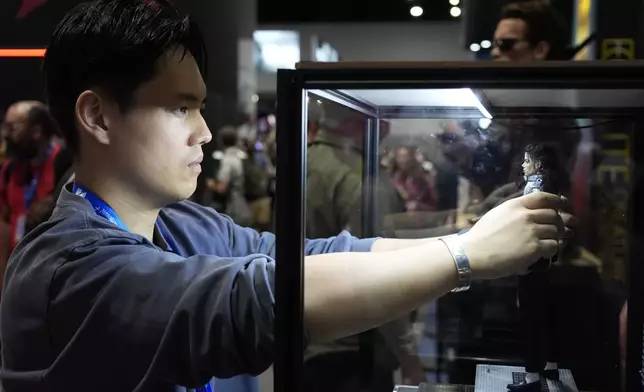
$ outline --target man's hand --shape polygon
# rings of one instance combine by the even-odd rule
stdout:
[[[559,250],[560,242],[568,232],[566,226],[575,226],[575,220],[571,215],[558,213],[566,206],[567,200],[559,196],[543,192],[538,192],[507,201],[491,210],[478,221],[470,231],[463,235],[462,244],[470,262],[474,279],[493,279],[515,274],[524,273],[537,260],[554,256]]]

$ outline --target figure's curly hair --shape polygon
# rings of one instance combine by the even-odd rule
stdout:
[[[555,146],[544,143],[537,143],[533,144],[529,144],[525,147],[524,151],[533,161],[538,174],[542,175],[544,183],[547,187],[543,191],[561,194],[567,193],[569,186],[569,180],[568,175],[561,163],[560,153]]]

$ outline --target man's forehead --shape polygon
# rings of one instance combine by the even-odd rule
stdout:
[[[148,84],[149,89],[151,94],[160,94],[167,96],[190,95],[196,97],[200,100],[204,100],[206,96],[206,86],[196,62],[193,56],[188,52],[180,48],[170,51],[167,55],[160,59],[155,77]]]
[[[11,105],[5,114],[5,121],[8,122],[21,121],[27,118],[27,115],[29,107],[24,103],[18,103]]]
[[[508,18],[500,21],[497,27],[495,36],[498,38],[519,38],[524,36],[526,31],[526,23],[522,19],[516,18]]]

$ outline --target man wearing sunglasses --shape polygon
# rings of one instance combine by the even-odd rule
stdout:
[[[544,0],[525,0],[513,2],[503,8],[500,20],[495,31],[492,53],[494,60],[503,61],[565,60],[566,60],[567,36],[564,22],[554,9]]]

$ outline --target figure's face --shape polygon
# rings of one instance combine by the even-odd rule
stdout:
[[[517,18],[502,19],[497,26],[494,37],[494,43],[492,53],[494,60],[499,61],[524,61],[545,60],[547,56],[549,48],[548,44],[544,42],[534,45],[526,40],[528,26],[524,20]]]
[[[117,176],[127,182],[129,186],[155,203],[169,204],[190,197],[195,191],[203,157],[202,145],[209,142],[212,136],[202,116],[206,94],[206,87],[193,56],[180,48],[169,52],[159,60],[157,74],[153,79],[140,86],[135,93],[132,107],[124,113],[113,102],[101,107],[105,131],[93,131],[94,138],[102,144]]]
[[[523,172],[525,177],[536,174],[537,170],[538,169],[536,164],[532,158],[529,154],[525,153],[524,156],[523,165],[522,163]]]

